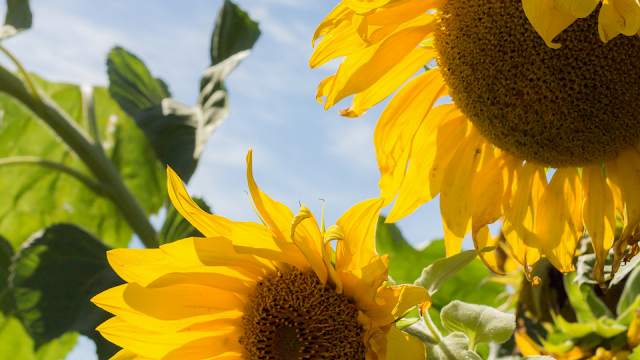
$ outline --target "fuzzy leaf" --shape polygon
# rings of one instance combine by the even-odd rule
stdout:
[[[482,359],[474,352],[469,350],[469,340],[464,333],[454,332],[441,339],[439,343],[435,344],[426,343],[427,351],[427,359],[432,360],[439,360],[462,359],[473,360]]]
[[[504,313],[494,308],[488,306],[464,303],[456,300],[443,308],[441,312],[442,323],[448,330],[460,332],[466,334],[470,342],[470,349],[475,349],[476,344],[493,342],[502,343],[508,340],[512,335],[516,326],[515,319],[515,315]]]

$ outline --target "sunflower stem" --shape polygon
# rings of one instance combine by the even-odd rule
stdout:
[[[33,83],[29,83],[35,92],[32,96],[22,80],[2,66],[0,66],[0,92],[4,92],[10,95],[22,103],[41,119],[71,148],[90,170],[96,179],[111,188],[113,194],[109,198],[123,215],[127,222],[147,248],[155,248],[159,246],[156,236],[156,232],[148,219],[145,211],[126,186],[118,170],[105,154],[101,146],[94,141],[75,121],[50,98],[44,93],[37,90]]]
[[[430,331],[432,336],[436,342],[436,343],[440,343],[442,335],[433,322],[429,314],[429,310],[425,310],[423,313],[423,320],[425,324]]]

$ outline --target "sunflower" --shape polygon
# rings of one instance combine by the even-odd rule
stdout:
[[[638,253],[640,214],[640,85],[640,40],[636,35],[640,26],[640,4],[635,0],[343,0],[316,29],[313,42],[322,37],[309,62],[313,69],[335,58],[345,57],[335,74],[320,82],[316,98],[328,109],[347,96],[355,95],[349,108],[340,111],[341,116],[357,117],[398,90],[384,110],[375,128],[374,141],[381,176],[379,185],[385,206],[396,200],[386,221],[394,222],[412,213],[416,208],[439,195],[448,257],[460,251],[462,239],[471,231],[476,248],[496,245],[486,226],[503,218],[502,232],[515,259],[524,266],[528,277],[533,264],[544,255],[563,274],[575,270],[572,261],[578,242],[586,228],[590,235],[598,260],[592,276],[604,286],[603,261],[613,245],[615,258],[612,275],[623,261]],[[617,212],[624,224],[621,237],[613,244]],[[498,271],[493,253],[481,255],[488,267]]]
[[[94,304],[115,315],[96,329],[108,340],[123,348],[113,359],[241,360],[294,359],[387,359],[387,352],[410,359],[425,359],[425,349],[422,343],[396,329],[394,322],[410,308],[421,302],[431,302],[424,288],[409,285],[387,286],[388,256],[377,256],[374,244],[375,229],[382,200],[372,199],[353,206],[335,224],[324,232],[324,218],[320,229],[312,213],[303,205],[295,216],[286,206],[273,200],[258,188],[253,178],[251,151],[247,157],[249,190],[263,224],[236,222],[202,211],[190,197],[176,173],[168,168],[168,187],[171,200],[178,211],[207,238],[186,238],[154,249],[117,249],[108,252],[108,259],[115,272],[128,283],[108,290],[91,299]],[[330,245],[332,240],[337,240],[335,253]]]

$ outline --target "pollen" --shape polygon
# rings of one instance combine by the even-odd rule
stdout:
[[[599,38],[597,26],[599,7],[589,17],[577,20],[555,38],[554,42],[563,45],[558,49],[550,49],[530,24],[522,8],[522,0],[450,0],[437,11],[438,25],[433,40],[439,55],[437,61],[454,102],[482,134],[497,147],[520,159],[551,167],[582,166],[599,163],[615,158],[621,151],[636,144],[640,138],[640,42],[639,37],[619,36],[605,44]]]
[[[243,359],[248,360],[287,360],[306,359],[365,360],[366,348],[363,341],[364,331],[358,320],[358,310],[344,295],[335,293],[332,289],[322,284],[315,274],[305,274],[296,270],[276,275],[259,283],[249,297],[242,321],[240,341],[244,348]]]

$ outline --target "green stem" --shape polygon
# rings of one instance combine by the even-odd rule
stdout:
[[[39,100],[39,94],[28,73],[17,59],[4,47],[0,44],[0,50],[17,66],[18,70],[23,76],[29,87],[31,95],[37,100]]]
[[[98,195],[108,197],[111,192],[109,187],[92,179],[76,170],[61,164],[37,157],[31,156],[16,156],[18,157],[4,158],[0,159],[0,167],[11,165],[36,165],[60,171],[72,176],[88,187]]]
[[[429,330],[430,330],[431,334],[438,344],[441,340],[442,335],[435,325],[430,317],[428,309],[426,311],[425,309],[423,316],[423,320]]]
[[[35,97],[31,95],[21,80],[5,68],[0,65],[0,92],[5,92],[21,102],[39,117],[74,151],[90,170],[96,179],[112,188],[114,195],[110,198],[123,215],[133,230],[140,238],[147,248],[153,248],[158,247],[158,243],[155,230],[150,223],[144,210],[124,183],[116,167],[107,157],[101,147],[96,145],[86,132],[63,110],[50,98],[46,94],[36,91],[38,95]]]
[[[86,125],[96,145],[102,146],[94,108],[94,94],[92,86],[83,85],[80,87],[82,98],[83,118],[84,118]]]

